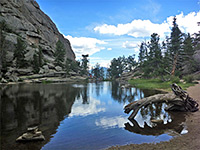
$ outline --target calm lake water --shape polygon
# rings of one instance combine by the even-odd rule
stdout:
[[[128,120],[129,114],[124,114],[123,107],[130,102],[158,93],[157,91],[146,90],[142,90],[135,88],[130,88],[122,89],[117,82],[98,82],[100,83],[76,84],[24,84],[4,86],[0,87],[1,134],[0,138],[2,150],[14,149],[33,150],[95,150],[104,149],[111,146],[118,145],[122,145],[134,143],[144,143],[165,141],[170,139],[174,136],[187,133],[184,114],[176,113],[176,114],[165,112],[163,108],[164,108],[166,104],[151,105],[145,108],[141,108],[134,120]],[[37,125],[47,140],[40,142],[18,143],[14,142],[16,138],[26,131],[27,127]],[[151,122],[151,119],[162,119],[164,124],[156,124]]]

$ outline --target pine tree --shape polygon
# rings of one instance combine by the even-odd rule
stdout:
[[[81,74],[87,75],[88,73],[88,63],[89,61],[87,57],[89,57],[88,53],[87,55],[82,55],[83,58],[82,59],[81,69],[82,68]]]
[[[43,58],[42,49],[43,48],[39,47],[39,51],[37,53],[36,51],[34,55],[33,56],[33,64],[32,62],[33,66],[34,73],[38,73],[40,69],[41,66],[42,68],[43,62]]]
[[[60,66],[60,67],[64,68],[64,64],[66,51],[63,43],[59,40],[58,41],[56,44],[56,49],[54,54],[55,60],[55,64],[56,66]]]
[[[132,71],[133,69],[137,64],[135,60],[135,55],[131,55],[133,56],[129,56],[125,59],[126,61],[126,66],[125,70]]]
[[[140,65],[142,65],[146,59],[147,57],[147,46],[145,42],[142,42],[139,49],[139,53],[138,60]]]
[[[100,73],[100,64],[97,63],[94,68],[93,68],[91,72],[92,72],[92,73],[95,78],[100,78],[101,74]]]
[[[142,55],[140,55],[140,63],[141,63],[140,67],[143,73],[144,73],[143,76],[148,78],[155,77],[162,75],[163,75],[163,68],[164,70],[162,63],[162,56],[161,47],[159,43],[159,35],[157,33],[153,33],[151,36],[150,43],[149,41],[147,46],[147,43],[144,49],[144,46],[141,46],[140,49],[140,54],[144,54]],[[149,49],[148,54],[147,53],[147,48]],[[144,57],[141,57],[142,56]]]
[[[152,74],[152,76],[156,77],[162,74],[163,70],[162,63],[162,57],[161,48],[159,42],[159,35],[157,33],[153,33],[151,36],[151,38],[149,46],[149,54],[148,58],[150,66],[148,67],[152,68],[151,70],[153,71],[149,74]]]
[[[194,72],[197,71],[198,67],[197,69],[197,63],[193,58],[195,51],[194,47],[193,46],[193,40],[190,35],[189,33],[188,35],[186,35],[183,44],[184,42],[183,47],[184,55],[183,59],[184,63],[184,66],[187,66],[189,72],[188,72],[189,74]]]
[[[16,60],[16,67],[21,68],[25,67],[27,63],[25,59],[26,49],[27,45],[26,44],[19,36],[17,39],[17,41],[16,48],[14,52],[14,57]]]
[[[173,20],[173,25],[171,34],[170,38],[170,42],[169,53],[171,54],[169,54],[172,59],[172,68],[171,73],[172,77],[174,75],[180,75],[182,70],[183,64],[182,65],[183,59],[182,61],[183,56],[182,58],[183,53],[182,44],[182,35],[183,35],[179,28],[177,23],[176,22],[176,17],[174,17]]]
[[[5,46],[5,36],[6,32],[12,32],[12,31],[8,25],[6,24],[5,20],[4,20],[0,22],[0,72],[1,70],[0,75],[2,72],[6,72],[7,70],[8,64],[6,59],[7,53]]]

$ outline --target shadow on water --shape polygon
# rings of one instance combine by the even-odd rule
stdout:
[[[0,89],[0,112],[1,126],[0,145],[2,150],[14,149],[16,150],[20,149],[27,150],[52,149],[99,149],[118,144],[134,143],[151,142],[151,138],[146,141],[147,137],[136,137],[134,133],[142,135],[160,135],[167,132],[172,129],[179,133],[181,133],[185,127],[181,125],[185,121],[184,116],[179,119],[174,119],[176,115],[170,114],[163,114],[160,118],[164,120],[164,124],[156,124],[151,122],[152,119],[159,119],[159,115],[163,113],[163,105],[151,106],[141,109],[138,113],[135,120],[128,121],[128,116],[123,113],[123,106],[133,101],[158,93],[158,91],[144,90],[133,88],[121,89],[118,82],[98,82],[100,83],[76,84],[25,84],[1,86]],[[46,139],[44,142],[17,143],[15,142],[16,138],[26,131],[27,127],[34,125],[38,125]]]

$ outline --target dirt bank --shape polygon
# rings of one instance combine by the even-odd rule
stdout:
[[[186,117],[186,124],[188,128],[188,133],[179,137],[174,138],[169,141],[165,142],[161,142],[156,144],[152,143],[148,144],[144,143],[145,144],[134,144],[122,146],[112,147],[107,150],[137,150],[144,150],[142,149],[149,150],[161,150],[159,149],[168,150],[200,150],[200,111],[199,111],[192,113],[188,113],[188,115]],[[197,101],[200,105],[200,81],[199,84],[197,84],[187,89],[187,91],[191,97]]]

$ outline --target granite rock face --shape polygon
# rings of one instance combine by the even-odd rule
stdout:
[[[14,49],[17,42],[17,37],[20,36],[26,42],[27,46],[27,52],[24,58],[29,61],[33,60],[33,56],[35,52],[39,51],[39,45],[42,49],[42,52],[45,60],[48,65],[52,68],[57,67],[53,65],[54,59],[53,55],[55,51],[57,41],[59,40],[63,43],[66,50],[66,58],[73,60],[75,60],[75,55],[71,47],[69,40],[64,38],[64,37],[58,30],[56,26],[52,21],[40,8],[38,4],[35,0],[0,0],[0,21],[5,21],[6,23],[14,32],[10,33],[6,33],[5,39],[6,39],[5,45],[7,53],[7,58],[6,58],[8,62],[12,62],[14,60],[13,55]]]

